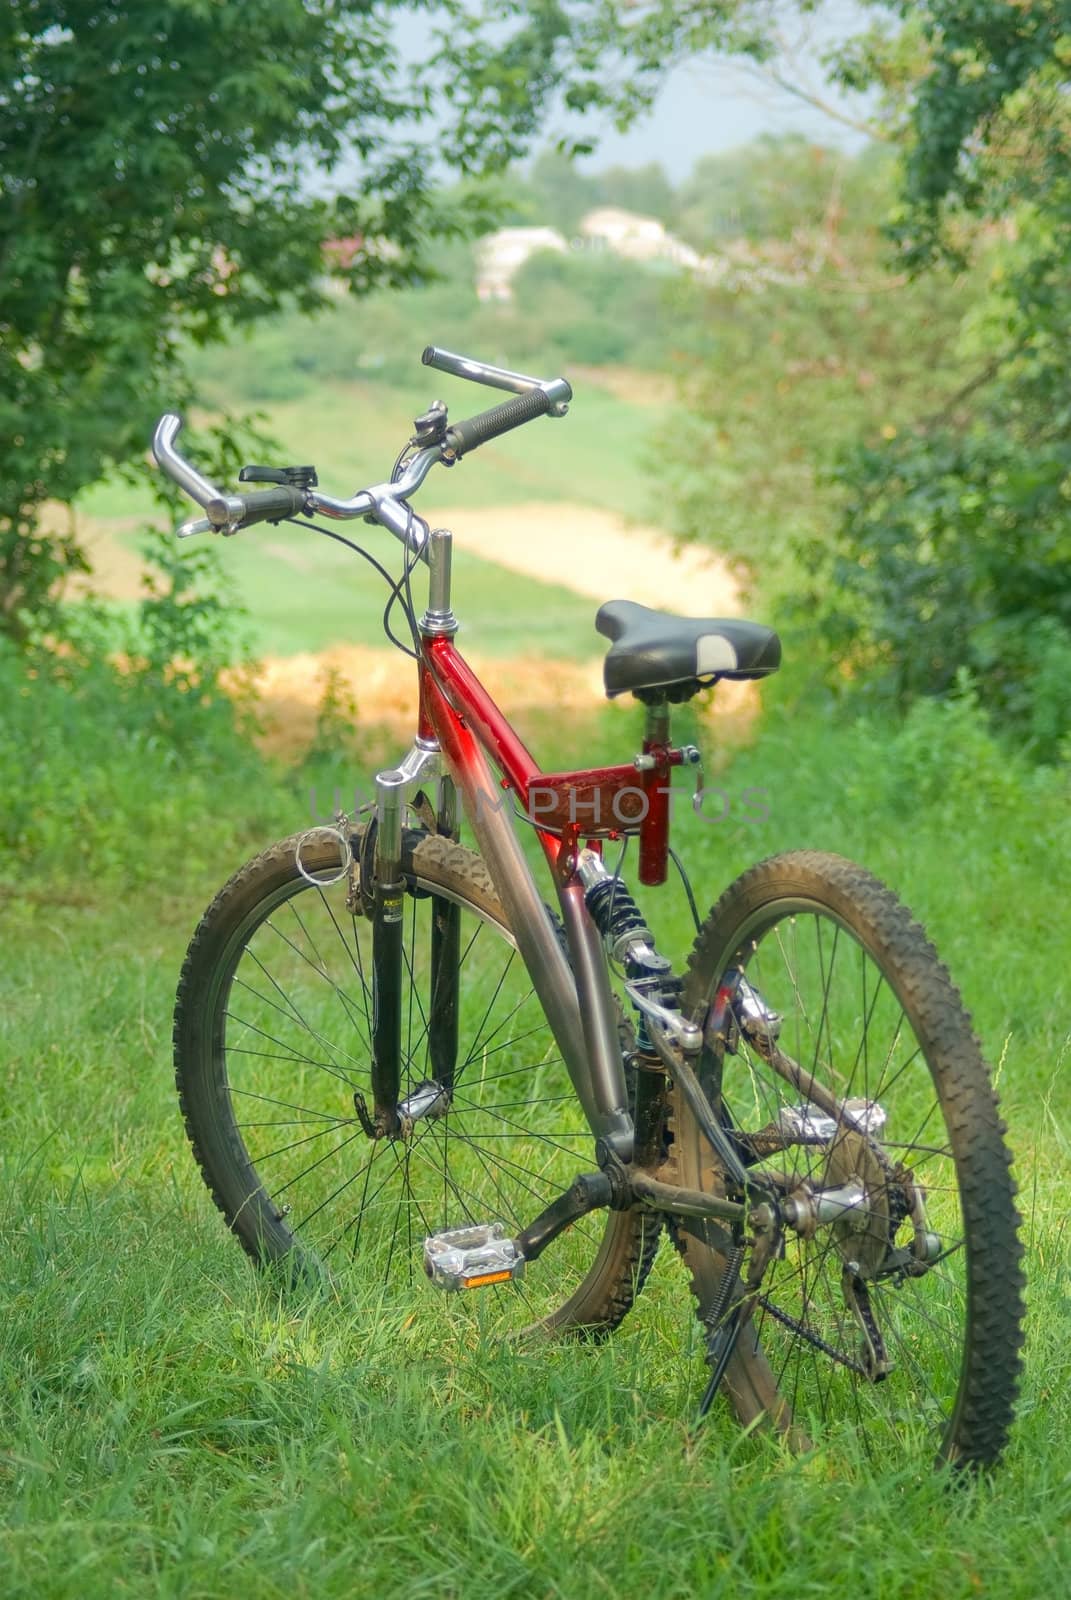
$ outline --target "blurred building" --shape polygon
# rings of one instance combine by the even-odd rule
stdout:
[[[512,278],[532,255],[545,251],[565,252],[568,248],[567,241],[557,230],[544,226],[503,228],[480,239],[475,248],[477,294],[480,300],[509,301],[512,297]]]
[[[590,248],[603,247],[626,259],[647,263],[662,261],[686,270],[699,270],[703,260],[695,250],[671,234],[660,220],[633,213],[621,208],[607,206],[594,209],[584,216],[579,225],[581,239]]]

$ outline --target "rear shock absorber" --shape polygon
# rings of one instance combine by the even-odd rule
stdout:
[[[633,1059],[635,1071],[632,1099],[632,1110],[635,1134],[634,1161],[639,1168],[656,1166],[664,1152],[666,1073],[661,1060],[652,1045],[646,1017],[635,1001],[635,990],[641,990],[659,1005],[674,1010],[678,1004],[681,984],[672,974],[670,962],[656,951],[653,938],[626,884],[609,872],[598,853],[584,848],[578,854],[577,871],[585,892],[585,902],[611,960],[621,964],[632,989],[638,1024]]]
[[[674,1008],[679,1000],[681,984],[672,974],[670,961],[656,950],[653,936],[627,886],[607,869],[600,855],[588,848],[578,853],[577,872],[585,891],[585,902],[610,958],[624,968],[626,978],[663,1006]]]

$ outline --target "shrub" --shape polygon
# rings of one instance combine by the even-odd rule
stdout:
[[[810,560],[823,633],[835,657],[858,669],[873,668],[872,684],[905,705],[923,695],[947,695],[966,670],[983,706],[1036,757],[1053,760],[1071,729],[1071,699],[1065,691],[1071,659],[1071,451],[1052,442],[1033,448],[997,430],[965,433],[912,434],[885,447],[859,449],[842,465],[837,478],[848,494],[845,515],[830,547],[812,546]]]

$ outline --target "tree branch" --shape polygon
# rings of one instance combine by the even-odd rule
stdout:
[[[962,402],[994,379],[1005,364],[1021,352],[1028,340],[1024,337],[1012,347],[991,358],[985,365],[958,389],[934,412],[922,418],[916,426],[927,430],[946,420],[949,416]]]
[[[778,88],[818,110],[832,120],[839,123],[876,141],[888,144],[894,144],[900,142],[877,124],[859,119],[837,108],[816,92],[803,84],[789,81],[776,68],[756,64],[753,70],[759,75],[768,79]]]

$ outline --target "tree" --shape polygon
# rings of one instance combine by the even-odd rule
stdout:
[[[708,52],[731,53],[759,61],[774,60],[779,50],[778,24],[787,10],[806,14],[819,9],[820,0],[635,0],[483,0],[480,13],[495,24],[494,32],[479,30],[473,46],[462,40],[452,45],[451,58],[459,66],[451,92],[464,131],[470,117],[485,115],[487,91],[493,94],[501,120],[530,137],[557,99],[574,112],[598,107],[611,110],[622,127],[651,105],[669,69],[680,60]],[[591,148],[582,141],[572,141],[577,149]]]
[[[527,221],[554,226],[568,236],[574,234],[584,214],[603,200],[600,177],[582,172],[568,153],[555,147],[543,151],[533,163],[529,174],[520,187],[520,200]]]
[[[1025,5],[991,0],[900,5],[918,67],[912,88],[901,200],[890,231],[900,259],[914,272],[975,259],[985,276],[984,290],[972,305],[963,335],[973,348],[973,371],[947,403],[921,414],[894,439],[870,441],[841,468],[848,509],[833,546],[831,569],[840,601],[826,626],[839,651],[879,662],[899,698],[947,691],[964,669],[973,677],[984,703],[1044,758],[1055,756],[1071,729],[1066,683],[1071,666],[1071,377],[1065,355],[1071,299],[1071,3],[1055,0]],[[859,82],[880,81],[894,52],[904,61],[902,33],[874,34],[843,63]],[[821,559],[818,573],[825,582],[831,568]]]
[[[697,248],[705,249],[729,239],[745,237],[758,241],[787,241],[802,230],[814,233],[836,224],[848,212],[859,218],[889,196],[887,173],[890,162],[887,151],[872,145],[853,158],[796,134],[780,136],[765,134],[744,147],[700,158],[678,192],[679,229]]]
[[[974,675],[982,700],[1050,755],[1071,732],[1071,705],[1063,689],[1071,663],[1071,379],[1065,351],[1071,299],[1071,0],[863,0],[873,15],[851,38],[826,50],[826,66],[844,87],[870,95],[875,129],[901,150],[899,196],[887,217],[888,262],[894,275],[971,269],[971,298],[950,354],[953,371],[966,358],[974,369],[949,384],[948,364],[937,370],[925,406],[906,416],[903,394],[896,413],[840,470],[847,509],[831,554],[827,543],[819,561],[821,582],[841,595],[828,627],[839,651],[854,655],[852,682],[862,661],[879,662],[901,698],[947,690],[962,666]],[[610,106],[625,120],[649,102],[670,65],[710,50],[743,54],[784,80],[778,53],[782,14],[818,12],[817,1],[649,0],[641,5],[593,0],[573,8],[567,104]],[[764,231],[780,201],[776,184],[764,195],[749,191],[747,224]],[[690,223],[694,238],[716,231],[705,194]],[[709,440],[719,425],[716,383],[713,406],[693,408]],[[712,484],[705,471],[693,478],[692,504],[706,504]]]
[[[601,203],[622,208],[641,215],[652,217],[671,225],[675,218],[677,206],[674,188],[661,165],[655,161],[639,167],[612,166],[600,174]]]
[[[310,308],[319,303],[325,239],[347,239],[346,273],[354,290],[405,280],[417,270],[430,242],[464,229],[473,219],[454,195],[448,207],[431,192],[429,149],[415,143],[433,96],[434,63],[417,75],[402,69],[391,29],[398,4],[373,6],[357,0],[8,0],[0,18],[0,630],[20,640],[47,612],[59,578],[86,565],[73,537],[45,537],[38,513],[48,498],[67,502],[110,467],[142,456],[153,416],[182,394],[181,351],[186,341],[206,342],[289,301]],[[501,126],[490,95],[486,113],[469,106],[460,165],[501,162],[519,149],[515,129]]]
[[[675,529],[685,538],[711,542],[764,584],[763,604],[800,586],[798,547],[805,542],[826,554],[838,500],[823,470],[859,436],[879,438],[952,394],[965,378],[965,360],[958,348],[960,323],[970,295],[970,281],[926,274],[913,281],[887,267],[888,246],[878,223],[895,196],[896,166],[881,147],[853,156],[788,137],[767,139],[700,164],[681,196],[690,202],[681,225],[721,268],[682,287],[680,383],[686,404],[664,443]]]

